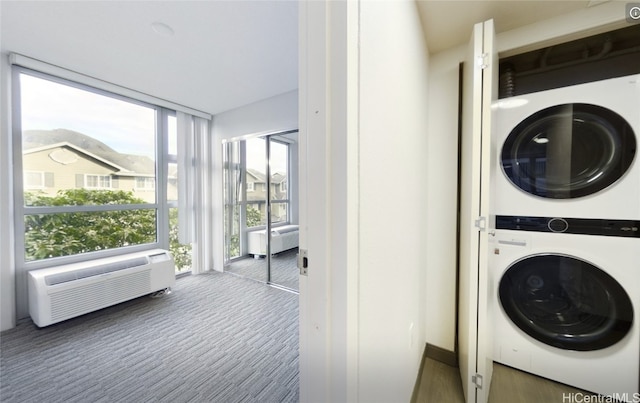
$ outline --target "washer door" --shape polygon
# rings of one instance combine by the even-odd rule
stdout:
[[[548,345],[567,350],[588,351],[606,348],[620,341],[630,330],[633,319],[633,309],[631,300],[621,285],[604,271],[589,263],[574,257],[549,254],[551,255],[535,255],[521,260],[510,266],[501,279],[499,286],[499,299],[504,311],[514,324],[530,336]]]
[[[557,199],[578,198],[598,192],[613,184],[626,173],[633,161],[636,151],[636,139],[632,129],[628,122],[618,114],[606,108],[594,105],[577,103],[553,106],[539,111],[525,119],[512,130],[504,143],[501,155],[501,163],[505,174],[512,183],[524,191],[539,197]]]

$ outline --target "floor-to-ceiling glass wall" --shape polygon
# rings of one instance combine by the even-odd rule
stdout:
[[[298,218],[297,133],[281,133],[272,135],[255,137],[227,142],[224,146],[225,167],[224,184],[225,206],[225,271],[293,290],[298,290],[298,270],[296,264],[296,259],[298,248]]]

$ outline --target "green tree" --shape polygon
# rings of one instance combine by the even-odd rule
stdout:
[[[262,218],[260,211],[256,209],[249,205],[247,205],[246,208],[246,227],[250,227],[257,226],[261,224]]]
[[[256,209],[249,205],[246,205],[246,227],[252,227],[256,226],[261,225],[262,221],[262,217],[260,211]],[[229,252],[228,250],[229,257],[236,257],[240,255],[240,242],[239,237],[237,233],[232,233],[230,239]],[[234,222],[238,222],[239,218],[239,208],[233,208]],[[228,228],[226,233],[229,234]],[[228,210],[225,214],[229,214]]]
[[[177,268],[181,271],[190,269],[192,264],[192,253],[191,255],[192,248],[190,244],[184,244],[180,243],[178,235],[178,208],[173,208],[169,210],[169,228],[170,250],[173,256]]]
[[[135,210],[38,214],[25,216],[25,251],[27,260],[35,260],[127,246],[156,242],[156,218],[154,209]],[[69,189],[59,191],[55,197],[32,193],[25,193],[25,203],[30,206],[67,206],[92,205],[145,204],[144,200],[134,197],[132,192],[104,190]],[[190,246],[184,246],[177,243],[177,230],[170,232],[170,250],[175,257],[177,266],[182,269],[187,262],[186,254],[190,255]]]

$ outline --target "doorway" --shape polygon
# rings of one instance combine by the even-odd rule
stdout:
[[[298,291],[298,281],[297,256],[299,239],[298,212],[298,150],[297,131],[241,138],[225,142],[223,146],[224,182],[224,245],[225,271],[292,291]]]

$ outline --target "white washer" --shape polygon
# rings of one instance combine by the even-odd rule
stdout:
[[[640,219],[640,165],[637,147],[640,143],[640,75],[632,75],[502,99],[494,104],[494,131],[492,136],[494,199],[493,213],[503,215],[551,216],[564,217]]]
[[[490,293],[496,297],[490,299],[494,328],[494,361],[565,384],[625,401],[630,401],[639,396],[640,341],[638,319],[640,311],[640,238],[497,230],[490,244]]]

